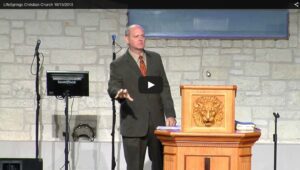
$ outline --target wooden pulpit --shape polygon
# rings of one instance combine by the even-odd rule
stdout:
[[[182,99],[181,130],[156,130],[155,133],[162,143],[164,147],[164,170],[251,170],[251,158],[252,154],[251,150],[254,143],[257,141],[261,134],[259,128],[252,132],[239,132],[235,130],[235,99],[237,86],[206,86],[182,85],[180,91]]]

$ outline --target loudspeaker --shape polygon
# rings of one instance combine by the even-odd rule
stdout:
[[[43,161],[42,159],[28,158],[0,158],[0,170],[43,170]]]

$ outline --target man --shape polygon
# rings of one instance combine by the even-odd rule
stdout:
[[[176,124],[174,105],[172,99],[169,85],[162,62],[160,55],[154,52],[144,50],[145,44],[145,40],[144,29],[139,25],[130,25],[125,32],[125,40],[129,47],[124,55],[111,63],[110,68],[110,77],[108,91],[109,95],[120,102],[120,125],[126,163],[127,163],[127,170],[143,170],[146,148],[148,147],[149,158],[152,162],[152,170],[163,170],[163,148],[160,142],[156,137],[154,133],[155,127],[164,125],[169,126],[175,126]],[[146,94],[139,92],[138,83],[138,79],[142,76],[160,76],[163,81],[163,89],[161,93],[155,94]]]

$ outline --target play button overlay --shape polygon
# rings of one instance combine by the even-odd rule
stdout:
[[[149,81],[148,82],[148,89],[149,89],[155,86],[155,84],[154,84]]]
[[[161,93],[162,91],[163,85],[163,81],[161,77],[159,76],[144,76],[146,77],[141,77],[139,78],[139,82],[138,87],[139,85],[139,91],[142,93]]]

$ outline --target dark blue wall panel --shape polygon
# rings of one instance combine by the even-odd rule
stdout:
[[[268,10],[225,10],[152,10],[130,9],[128,11],[129,25],[136,23],[142,25],[145,29],[146,35],[147,37],[168,38],[198,38],[205,39],[209,38],[228,39],[262,39],[266,38],[271,39],[288,39],[288,10],[284,9]]]

